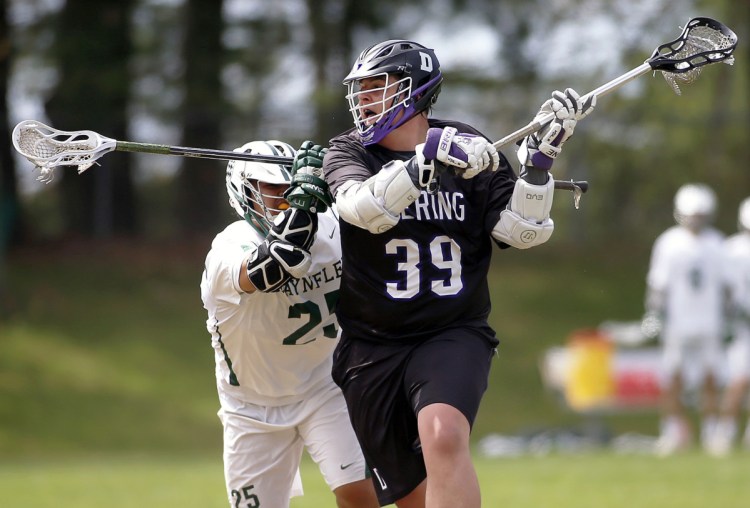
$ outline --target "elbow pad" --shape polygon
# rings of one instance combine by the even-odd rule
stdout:
[[[539,245],[549,240],[554,229],[554,223],[549,216],[553,200],[554,190],[554,180],[550,177],[545,185],[533,185],[520,178],[516,182],[508,208],[500,213],[500,219],[492,230],[492,237],[513,247],[521,249],[525,249]]]
[[[250,281],[256,289],[262,292],[275,292],[281,289],[290,278],[301,278],[306,274],[311,265],[311,257],[309,252],[290,243],[278,240],[271,240],[262,242],[247,260],[247,275]]]
[[[421,192],[413,183],[403,161],[392,161],[387,164],[375,175],[362,182],[349,182],[341,187],[337,193],[336,204],[340,217],[351,224],[369,231],[374,234],[382,233],[390,229],[398,223],[401,212],[417,199]]]

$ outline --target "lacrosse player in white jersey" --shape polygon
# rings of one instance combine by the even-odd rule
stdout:
[[[722,252],[723,235],[711,225],[717,208],[716,197],[711,188],[704,184],[686,184],[679,188],[674,199],[674,216],[677,223],[659,236],[653,246],[647,279],[646,312],[644,323],[659,322],[662,351],[662,410],[661,431],[656,450],[659,455],[668,455],[691,446],[692,432],[682,400],[687,387],[698,388],[700,393],[701,426],[700,433],[701,443],[709,450],[716,422],[718,403],[718,378],[722,357],[722,340],[724,331]]]
[[[297,153],[288,144],[277,141],[252,141],[234,151],[295,158],[292,167],[270,163],[231,161],[227,167],[226,184],[231,206],[241,218],[216,236],[207,257],[201,284],[202,301],[208,312],[207,326],[215,353],[217,387],[220,403],[219,416],[224,428],[224,467],[227,492],[231,507],[288,507],[291,496],[302,495],[299,465],[304,448],[318,465],[339,507],[377,507],[377,500],[340,390],[331,379],[331,356],[340,334],[334,312],[342,270],[338,223],[320,167],[325,149],[306,141]]]
[[[729,298],[731,341],[727,349],[728,371],[727,384],[721,405],[721,415],[716,434],[714,453],[721,456],[728,454],[731,450],[738,433],[739,421],[746,403],[748,390],[750,386],[750,197],[740,203],[738,215],[738,232],[727,239],[725,243],[725,265]],[[750,421],[747,422],[742,442],[744,447],[750,449]]]

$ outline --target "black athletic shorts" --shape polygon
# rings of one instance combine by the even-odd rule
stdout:
[[[486,390],[492,357],[495,351],[496,340],[491,328],[484,329],[449,329],[420,342],[405,344],[384,344],[343,336],[334,354],[333,379],[341,388],[346,400],[351,420],[370,469],[381,506],[390,504],[407,495],[425,479],[426,471],[419,441],[416,416],[421,408],[433,403],[446,403],[460,410],[472,426],[477,413],[481,398]]]

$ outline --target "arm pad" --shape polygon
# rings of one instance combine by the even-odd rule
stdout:
[[[508,208],[502,211],[499,220],[491,232],[493,238],[516,248],[525,249],[539,245],[549,240],[554,229],[554,223],[549,215],[553,200],[554,190],[554,179],[549,178],[545,185],[533,185],[519,178],[516,182]]]
[[[266,240],[250,255],[247,261],[247,275],[250,281],[256,289],[262,292],[276,292],[291,278],[299,278],[305,275],[311,266],[311,257],[308,251],[286,242],[278,240]]]
[[[418,198],[421,192],[415,185],[408,173],[403,161],[392,161],[387,164],[375,175],[362,182],[348,182],[341,186],[337,194],[336,203],[340,217],[351,224],[369,231],[374,234],[383,233],[397,224],[402,211]]]

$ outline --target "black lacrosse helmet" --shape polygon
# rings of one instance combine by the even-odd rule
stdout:
[[[367,48],[359,55],[352,69],[342,83],[348,87],[347,98],[355,125],[365,145],[375,144],[381,140],[390,132],[422,111],[426,110],[436,101],[443,80],[439,62],[433,50],[412,41],[404,40],[388,40]],[[383,89],[383,109],[374,120],[365,116],[359,103],[358,96],[363,92],[358,89],[360,80],[382,74],[397,76],[398,80]],[[395,99],[392,104],[387,105],[386,100]]]

